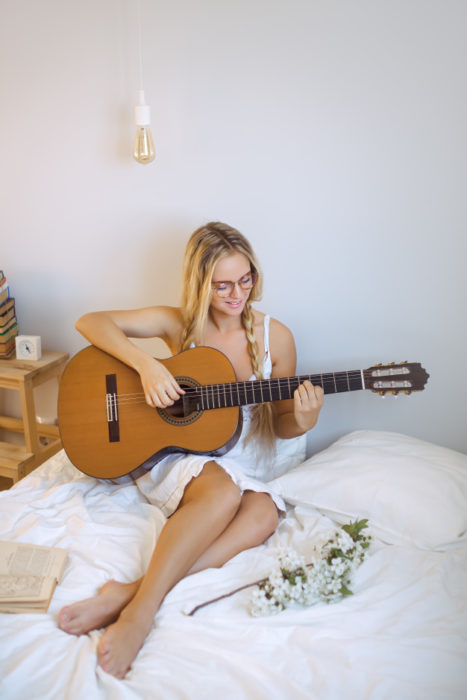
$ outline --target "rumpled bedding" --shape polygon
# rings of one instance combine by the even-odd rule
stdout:
[[[467,684],[467,538],[464,531],[443,532],[439,543],[411,542],[406,532],[394,542],[381,525],[381,513],[388,514],[379,503],[376,515],[380,517],[368,559],[356,572],[351,586],[354,595],[334,604],[320,603],[309,608],[291,607],[274,616],[255,618],[248,611],[251,588],[203,607],[193,617],[186,614],[195,606],[269,574],[276,561],[278,547],[290,547],[307,556],[314,544],[337,527],[349,514],[339,517],[327,492],[325,509],[319,501],[314,505],[309,486],[322,469],[359,469],[372,450],[371,462],[382,456],[383,466],[392,457],[410,465],[416,449],[418,460],[456,461],[456,488],[462,490],[455,507],[464,508],[467,491],[467,465],[463,473],[463,455],[424,443],[399,435],[363,431],[351,435],[277,479],[275,485],[288,504],[287,514],[274,535],[263,545],[239,554],[220,569],[210,569],[184,579],[166,596],[152,629],[125,680],[116,680],[96,664],[96,646],[102,629],[76,638],[57,628],[57,615],[62,606],[93,595],[110,578],[130,582],[143,574],[165,519],[159,510],[147,502],[129,477],[111,482],[89,478],[74,468],[62,450],[7,492],[0,492],[0,539],[65,547],[70,555],[63,579],[57,588],[47,614],[0,614],[0,697],[11,700],[27,697],[62,700],[79,698],[127,700],[140,698],[267,699],[381,699],[442,700],[466,698]],[[349,502],[359,508],[365,505],[349,497]],[[462,520],[457,519],[451,528],[462,528]],[[440,479],[454,479],[452,470]],[[372,516],[370,503],[363,517]],[[362,483],[355,485],[359,492],[366,490]]]

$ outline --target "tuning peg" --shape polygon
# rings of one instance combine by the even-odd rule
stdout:
[[[380,396],[380,397],[384,399],[386,395],[384,391],[379,391],[381,392],[378,392]]]
[[[399,393],[399,391],[392,391],[392,393],[397,400]]]
[[[410,390],[405,390],[405,392],[403,392],[407,395],[409,395],[413,392]]]

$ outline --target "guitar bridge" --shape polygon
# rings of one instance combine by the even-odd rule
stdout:
[[[109,442],[120,442],[119,421],[118,401],[117,388],[117,381],[116,374],[106,375],[106,405],[108,428]]]

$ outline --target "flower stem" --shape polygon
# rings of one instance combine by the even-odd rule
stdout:
[[[189,616],[192,616],[200,609],[208,605],[219,601],[223,599],[231,596],[238,592],[253,586],[258,585],[267,581],[268,577],[252,582],[239,587],[229,592],[207,601],[196,606],[188,613],[185,613]]]

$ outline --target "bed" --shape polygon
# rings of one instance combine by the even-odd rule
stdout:
[[[129,582],[142,574],[164,521],[162,513],[147,503],[129,476],[112,482],[90,478],[75,469],[62,450],[11,489],[0,493],[1,539],[65,547],[69,553],[68,566],[46,614],[0,615],[0,697],[11,700],[27,697],[132,700],[138,698],[311,699],[459,699],[467,696],[467,455],[401,434],[361,430],[342,437],[326,449],[303,462],[289,454],[290,470],[275,477],[274,486],[287,502],[288,511],[275,534],[263,545],[240,554],[220,569],[211,569],[183,579],[166,597],[151,632],[125,680],[114,679],[97,666],[95,651],[101,630],[76,638],[57,629],[57,614],[62,606],[92,595],[109,577]],[[278,547],[287,546],[307,556],[317,540],[346,522],[368,517],[373,542],[368,557],[352,579],[353,594],[334,604],[319,603],[310,607],[292,606],[275,615],[253,618],[248,611],[251,588],[204,606],[191,616],[186,614],[196,606],[269,574],[277,559]]]

